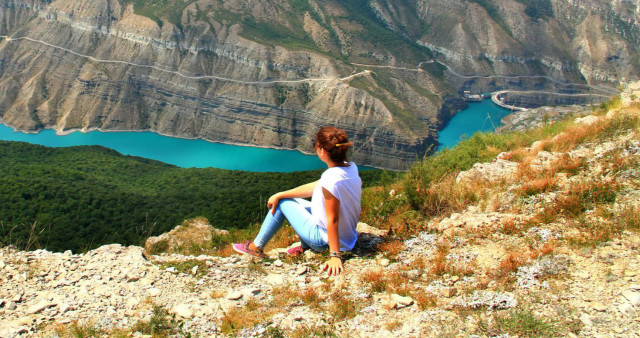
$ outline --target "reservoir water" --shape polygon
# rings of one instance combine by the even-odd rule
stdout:
[[[437,150],[439,151],[446,148],[451,148],[464,139],[471,136],[475,133],[481,131],[485,132],[494,130],[501,125],[501,119],[513,112],[496,105],[489,99],[479,102],[470,102],[467,108],[457,113],[445,126],[438,134],[439,144]]]
[[[113,149],[123,154],[137,156],[156,160],[186,168],[192,167],[201,168],[210,167],[233,170],[241,170],[259,172],[285,172],[320,169],[327,166],[315,156],[307,155],[298,151],[261,148],[208,142],[204,140],[175,138],[161,135],[151,132],[109,132],[93,131],[85,133],[78,131],[65,135],[57,135],[54,130],[43,130],[36,134],[30,133],[16,132],[11,128],[0,123],[0,140],[15,141],[20,141],[52,147],[63,147],[83,145],[99,145]]]
[[[223,144],[194,139],[184,139],[165,136],[150,132],[108,132],[94,131],[83,133],[78,131],[65,135],[58,135],[52,130],[44,130],[36,134],[30,133],[16,132],[11,128],[0,123],[0,140],[28,142],[53,147],[63,147],[83,145],[99,145],[113,149],[123,154],[148,158],[183,167],[212,167],[224,169],[260,172],[286,172],[319,169],[327,167],[316,156],[308,155],[295,151]],[[465,135],[469,136],[478,131],[490,131],[500,125],[500,120],[511,112],[494,105],[489,99],[479,103],[470,103],[468,108],[458,113],[439,134],[440,143],[438,149],[451,147],[458,143]]]

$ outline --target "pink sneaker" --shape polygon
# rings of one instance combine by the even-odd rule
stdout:
[[[306,250],[301,245],[299,246],[293,247],[287,250],[288,254],[294,257],[296,257],[302,255]]]
[[[262,250],[258,251],[251,250],[249,247],[251,240],[249,240],[243,243],[238,243],[232,244],[232,246],[233,250],[239,253],[244,254],[250,255],[255,257],[264,258],[265,256],[264,252]]]

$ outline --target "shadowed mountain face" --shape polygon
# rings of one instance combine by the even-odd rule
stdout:
[[[391,168],[405,168],[437,142],[437,131],[460,106],[459,91],[466,90],[489,92],[498,89],[536,90],[550,92],[608,94],[621,81],[637,78],[640,35],[638,5],[633,1],[584,1],[544,0],[467,1],[355,0],[345,1],[277,0],[186,1],[178,0],[63,0],[51,1],[1,0],[0,11],[0,89],[0,119],[7,124],[24,130],[90,128],[117,130],[151,130],[170,135],[202,138],[215,141],[310,150],[311,138],[317,127],[329,124],[346,129],[357,145],[352,157],[361,163]]]

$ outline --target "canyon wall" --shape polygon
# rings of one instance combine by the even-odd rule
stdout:
[[[472,1],[283,1],[177,1],[59,0],[49,1],[3,0],[0,8],[0,121],[29,132],[51,127],[60,131],[72,129],[150,130],[173,136],[200,138],[214,141],[310,151],[313,132],[323,125],[334,125],[346,129],[356,143],[353,156],[358,163],[403,170],[437,143],[437,131],[460,106],[458,97],[462,90],[489,91],[498,89],[545,90],[609,93],[624,79],[637,77],[636,13],[629,3],[588,8],[584,2],[553,1],[554,17],[534,18],[525,14],[525,5],[517,1],[495,1],[495,8]]]

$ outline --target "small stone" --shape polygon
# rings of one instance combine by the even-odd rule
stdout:
[[[177,273],[177,269],[174,267],[169,267],[164,270],[173,274],[176,274]]]
[[[580,321],[587,327],[592,327],[593,325],[593,323],[590,316],[587,314],[582,314],[580,317]]]
[[[634,277],[638,274],[637,273],[636,271],[628,270],[626,270],[624,276],[627,277]]]
[[[126,307],[129,309],[134,309],[139,303],[139,299],[137,298],[130,298],[126,300]]]
[[[27,314],[36,314],[50,307],[56,306],[56,304],[47,302],[41,302],[32,306],[27,309]]]
[[[413,299],[410,297],[404,297],[397,294],[392,294],[391,297],[392,301],[396,303],[395,308],[399,309],[410,306],[414,303]]]
[[[583,279],[588,279],[590,278],[590,274],[589,273],[585,271],[581,271],[576,274],[577,276]]]
[[[2,299],[0,299],[0,308],[3,308],[6,304],[7,303],[6,300]]]
[[[5,269],[3,268],[7,265],[3,262],[5,261],[0,261],[0,269]]]
[[[304,253],[306,259],[309,260],[310,260],[316,257],[317,254],[311,250],[306,250]]]
[[[237,291],[229,294],[228,294],[226,298],[229,300],[238,300],[242,298],[243,296],[242,292]]]
[[[624,329],[623,329],[619,327],[615,327],[614,330],[616,333],[620,334],[624,332]]]
[[[259,288],[248,288],[250,289],[246,289],[243,294],[250,295],[256,295],[262,292],[263,291]]]
[[[274,266],[279,267],[281,267],[285,264],[279,259],[273,262],[273,264]]]
[[[635,285],[631,285],[629,288],[633,290],[640,291],[640,284],[633,284]]]
[[[444,297],[450,298],[456,296],[458,291],[455,287],[451,287],[449,288],[445,288],[440,291],[440,294]]]
[[[17,303],[13,301],[10,301],[7,305],[7,310],[12,310],[10,311],[16,310],[17,306]]]
[[[197,273],[199,266],[197,265],[195,266],[191,269],[192,276],[193,275],[195,276]]]
[[[163,291],[157,288],[149,288],[151,289],[147,290],[147,294],[151,297],[156,297],[161,295]]]
[[[633,306],[631,304],[627,303],[623,303],[618,306],[618,310],[623,314],[626,314],[633,309]]]
[[[303,274],[307,273],[308,269],[306,266],[301,266],[299,267],[298,267],[296,271],[296,275],[300,276],[301,275],[305,275]]]
[[[625,299],[627,299],[630,304],[636,306],[640,305],[640,293],[638,292],[627,290],[623,292],[622,295]]]
[[[128,273],[127,276],[127,282],[135,282],[139,281],[142,277],[142,276],[135,274]]]
[[[190,318],[193,316],[193,312],[189,307],[188,305],[184,304],[179,304],[172,309],[172,312],[179,316],[183,318]]]
[[[453,276],[449,279],[454,283],[460,280],[460,277],[458,276]]]
[[[16,294],[11,300],[16,303],[17,303],[21,302],[23,293],[18,293],[20,294]]]
[[[595,302],[592,304],[592,308],[597,311],[600,312],[605,312],[607,309],[607,307],[603,304],[599,302]]]
[[[66,313],[68,311],[73,310],[73,309],[69,304],[65,303],[62,303],[58,305],[59,312],[62,314]]]
[[[285,283],[283,276],[278,274],[268,274],[265,280],[268,284],[277,285],[281,285]]]

